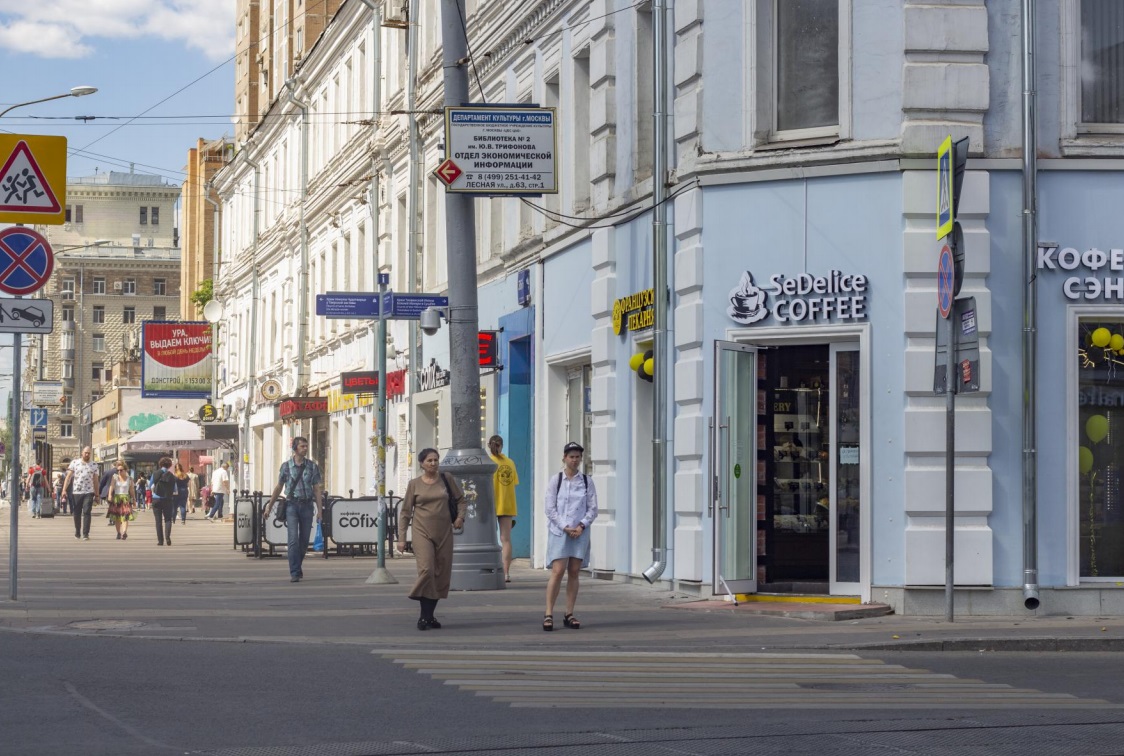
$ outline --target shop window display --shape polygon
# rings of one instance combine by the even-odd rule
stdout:
[[[1078,370],[1079,446],[1078,455],[1079,489],[1078,514],[1080,549],[1080,575],[1084,578],[1124,576],[1124,487],[1120,478],[1124,472],[1124,320],[1109,320],[1088,318],[1079,322]]]

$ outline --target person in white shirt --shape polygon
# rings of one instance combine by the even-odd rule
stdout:
[[[206,519],[222,521],[224,503],[225,499],[230,493],[229,463],[225,461],[212,473],[211,484],[212,494],[214,501],[212,508]]]
[[[548,479],[545,497],[545,512],[548,522],[547,562],[551,570],[546,592],[546,610],[543,622],[543,631],[553,631],[553,608],[559,593],[563,575],[567,577],[566,611],[563,621],[564,627],[580,630],[581,624],[573,615],[579,588],[580,569],[588,565],[590,550],[589,528],[598,515],[597,493],[591,478],[578,471],[581,465],[584,449],[579,443],[571,442],[565,444],[563,458],[564,470]]]

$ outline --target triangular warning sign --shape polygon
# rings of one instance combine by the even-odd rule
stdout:
[[[10,155],[0,172],[0,211],[53,214],[57,213],[61,210],[61,206],[25,141],[20,141]]]

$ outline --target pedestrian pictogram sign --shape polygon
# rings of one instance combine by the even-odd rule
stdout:
[[[943,141],[938,150],[937,225],[937,238],[941,239],[948,235],[952,230],[954,220],[953,187],[953,144],[950,136]]]
[[[40,289],[48,280],[53,269],[53,252],[47,240],[40,234],[29,228],[16,226],[0,230],[0,291],[17,296],[30,294]]]
[[[451,186],[462,173],[461,169],[450,159],[447,159],[436,168],[435,173],[440,180],[448,186]]]
[[[65,222],[66,155],[66,139],[62,137],[48,137],[25,135],[0,135],[0,204],[0,222],[46,224],[61,224]]]

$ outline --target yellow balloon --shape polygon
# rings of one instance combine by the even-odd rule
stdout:
[[[1100,443],[1108,435],[1109,425],[1107,418],[1102,415],[1093,415],[1086,421],[1085,428],[1086,434],[1090,441],[1094,443]]]
[[[649,357],[644,363],[643,368],[645,373],[650,376],[654,376],[654,359]]]
[[[1082,474],[1087,474],[1092,468],[1094,460],[1092,451],[1088,448],[1082,445],[1079,449],[1079,469]]]
[[[1108,328],[1100,327],[1093,331],[1092,336],[1092,341],[1095,346],[1100,347],[1104,347],[1108,346],[1111,340],[1111,333]]]
[[[630,368],[634,371],[639,370],[643,363],[643,353],[636,353],[630,357],[629,364]]]
[[[1109,345],[1114,351],[1118,351],[1124,348],[1124,335],[1118,334],[1112,334]]]

